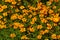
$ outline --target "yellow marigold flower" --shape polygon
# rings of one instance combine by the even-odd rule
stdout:
[[[28,29],[30,32],[34,32],[35,30],[32,26],[32,29],[30,26]]]
[[[16,29],[19,27],[14,25],[13,28]]]
[[[50,40],[47,38],[45,39],[43,40]]]
[[[19,11],[18,7],[16,10],[15,8],[15,12],[19,12]]]
[[[0,14],[0,19],[3,18]]]
[[[16,22],[15,21],[13,25],[18,27],[20,24],[21,23]]]
[[[60,39],[60,35],[57,35],[57,39]]]
[[[56,13],[56,14],[52,16],[56,17],[54,18],[59,17],[59,13]]]
[[[56,6],[53,6],[52,9],[56,9]]]
[[[20,6],[20,9],[24,9],[25,7],[24,6]]]
[[[59,17],[55,18],[53,18],[53,22],[59,22]]]
[[[47,29],[52,29],[52,26],[49,24],[47,24]]]
[[[54,23],[54,26],[57,26],[57,23]]]
[[[18,18],[18,19],[22,19],[23,17],[23,15],[19,15]]]
[[[10,36],[12,38],[16,37],[16,34],[15,33],[11,33]]]
[[[44,17],[44,14],[41,13],[39,16],[40,17]]]
[[[13,1],[12,4],[14,5],[18,2],[15,1]]]
[[[28,20],[26,18],[22,18],[22,21],[25,22]]]
[[[51,37],[52,39],[56,39],[57,38],[56,34],[52,34]]]
[[[59,2],[59,0],[54,0],[55,2]]]
[[[45,33],[42,29],[40,32],[41,35],[44,35]]]
[[[32,15],[34,15],[34,16],[38,14],[35,12],[33,12]]]
[[[50,31],[46,29],[46,30],[43,31],[46,33],[48,33]]]
[[[25,32],[27,30],[24,28],[20,28],[20,32]]]
[[[42,35],[38,35],[37,38],[37,39],[41,39],[42,37]]]
[[[38,25],[37,28],[38,29],[42,29],[42,25]]]
[[[5,0],[5,2],[9,2],[9,3],[15,0]]]
[[[48,0],[51,2],[53,2],[53,0]]]
[[[37,4],[37,9],[41,9],[42,7],[41,8],[42,2],[41,2]]]
[[[2,9],[6,9],[7,7],[7,5],[5,5],[1,6]]]
[[[11,17],[11,20],[13,20],[17,19],[18,15],[17,14],[13,14]]]
[[[36,22],[32,21],[31,20],[30,24],[34,24]]]
[[[3,26],[6,22],[1,21],[1,23]]]
[[[2,10],[4,9],[0,8],[0,12],[4,11]]]
[[[17,0],[20,1],[22,0]]]
[[[28,17],[31,18],[32,18],[32,17],[31,13]]]
[[[4,11],[3,16],[7,16],[8,15],[6,11],[5,13]]]
[[[21,23],[19,26],[20,29],[24,27],[23,23],[22,25]]]
[[[51,8],[49,11],[49,14],[55,13],[54,12]]]
[[[40,13],[44,13],[45,10],[40,10]]]
[[[49,1],[48,0],[47,5],[51,5],[52,3],[53,2]]]
[[[42,18],[40,18],[42,22],[42,23],[46,23],[48,21],[46,19]]]
[[[0,29],[6,28],[6,25],[0,25]]]
[[[20,38],[23,39],[30,39],[25,35],[24,35]]]
[[[60,8],[57,10],[60,11]]]
[[[33,20],[31,21],[37,21],[37,18],[35,17],[31,19]]]

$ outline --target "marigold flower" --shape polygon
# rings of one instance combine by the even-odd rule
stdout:
[[[38,35],[37,38],[37,39],[41,39],[42,37],[42,35]]]
[[[6,11],[5,13],[4,11],[3,16],[7,16],[8,15]]]
[[[31,18],[32,18],[32,17],[31,13],[28,17]]]
[[[2,10],[4,9],[0,8],[0,12],[4,11]]]
[[[12,4],[14,5],[18,2],[15,1],[13,1]]]
[[[43,40],[50,40],[47,38],[45,39]]]
[[[46,29],[46,30],[43,31],[46,33],[48,33],[50,31]]]
[[[57,38],[56,34],[52,34],[51,37],[52,39],[56,39]]]
[[[52,3],[53,2],[49,1],[48,0],[47,5],[51,5]]]
[[[50,9],[49,12],[49,14],[52,14],[54,11]]]
[[[60,35],[57,35],[57,39],[60,39]]]
[[[20,38],[23,39],[30,39],[25,35],[24,35]]]
[[[45,33],[42,29],[40,32],[41,35],[44,35]]]
[[[22,21],[25,22],[28,20],[26,18],[22,18]]]
[[[13,14],[12,16],[11,14],[11,20],[13,20],[17,19],[18,15],[17,14]]]
[[[34,32],[35,30],[35,29],[30,27],[28,30],[31,32]]]
[[[57,17],[58,18],[53,18],[53,22],[59,22],[59,18]]]
[[[10,36],[12,38],[16,37],[16,34],[15,33],[11,33]]]
[[[19,12],[19,9],[15,9],[15,12]]]
[[[20,9],[24,9],[25,7],[24,6],[20,6]]]
[[[59,0],[54,0],[55,2],[59,2]]]
[[[0,19],[3,18],[0,14]]]
[[[32,21],[31,20],[30,24],[34,24],[36,22]]]
[[[52,29],[52,26],[49,24],[47,24],[47,29]]]
[[[20,32],[25,32],[27,30],[24,28],[20,28]]]
[[[6,9],[7,7],[7,5],[5,5],[1,6],[2,9]]]
[[[23,17],[23,15],[19,15],[18,18],[19,19],[21,20]]]
[[[42,25],[38,25],[37,28],[38,29],[42,29]]]

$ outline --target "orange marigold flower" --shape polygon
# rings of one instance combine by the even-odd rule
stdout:
[[[20,6],[20,9],[24,9],[25,7],[24,6]]]
[[[12,38],[16,37],[16,34],[15,33],[11,33],[10,36]]]
[[[40,32],[41,35],[44,35],[45,33],[42,29]]]
[[[37,28],[38,29],[42,29],[42,25],[38,25]]]
[[[38,35],[37,38],[37,39],[41,39],[42,37],[42,35]]]
[[[4,9],[0,8],[0,12],[4,11],[2,10]]]
[[[60,39],[60,35],[57,35],[57,39]]]
[[[3,18],[0,14],[0,19]]]
[[[20,38],[23,39],[30,39],[25,35],[24,35]]]
[[[49,11],[49,14],[55,13],[54,12],[51,8]]]
[[[18,18],[19,19],[21,20],[23,17],[23,15],[19,15]]]
[[[33,28],[29,27],[28,29],[30,32],[34,32],[36,30]]]
[[[59,17],[55,18],[53,18],[53,22],[59,22]]]
[[[7,16],[8,15],[6,11],[5,13],[4,11],[3,16]]]
[[[15,1],[13,1],[12,4],[14,5],[18,2]]]
[[[49,24],[47,24],[47,29],[52,29],[52,26]]]
[[[16,10],[15,8],[15,12],[19,12],[19,11],[18,7]]]
[[[51,37],[52,39],[56,39],[57,38],[56,34],[52,34]]]
[[[20,28],[20,32],[25,32],[27,30],[24,28]]]
[[[2,9],[6,9],[7,7],[7,5],[5,5],[1,6]]]
[[[17,19],[18,15],[17,14],[13,14],[11,17],[11,20],[13,20]]]
[[[54,0],[55,2],[59,2],[59,0]]]
[[[31,20],[30,24],[34,24],[36,22],[32,21]]]
[[[22,18],[22,21],[25,22],[28,20],[26,18]]]

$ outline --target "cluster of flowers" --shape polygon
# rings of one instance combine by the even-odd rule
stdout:
[[[1,0],[0,5],[0,31],[4,33],[2,34],[1,32],[0,35],[1,39],[0,40],[11,40],[9,39],[14,40],[26,39],[30,40],[28,39],[35,40],[33,39],[38,40],[38,39],[45,40],[52,40],[57,39],[55,40],[60,40],[60,7],[59,9],[60,5],[59,3],[60,1],[58,0],[50,0],[45,3],[45,4],[41,1],[43,0],[35,0],[33,1],[37,1],[34,7],[33,4],[30,3],[26,0]],[[23,3],[25,1],[29,4],[26,6],[24,6]],[[6,33],[6,37],[5,35]]]

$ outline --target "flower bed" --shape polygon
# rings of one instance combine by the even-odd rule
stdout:
[[[60,40],[60,0],[0,0],[0,40],[39,40],[37,39],[42,40]]]

